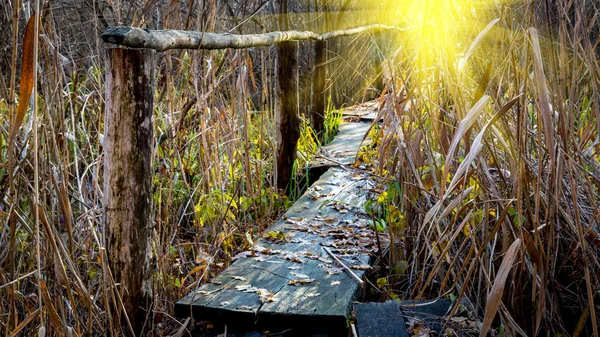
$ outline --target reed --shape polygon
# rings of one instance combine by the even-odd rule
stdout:
[[[402,276],[388,276],[393,288],[401,298],[452,298],[457,300],[453,313],[458,309],[461,299],[466,299],[483,319],[482,337],[492,327],[499,333],[500,326],[508,334],[533,336],[547,334],[598,335],[599,233],[598,213],[599,131],[597,42],[589,37],[597,31],[596,4],[582,2],[547,1],[508,4],[491,8],[486,15],[463,13],[458,25],[474,20],[490,22],[482,31],[447,38],[463,46],[464,57],[457,62],[450,47],[432,50],[418,44],[404,47],[393,60],[396,76],[387,85],[389,92],[385,97],[382,148],[378,157],[383,172],[390,172],[385,176],[401,186],[402,194],[385,204],[406,215],[405,219],[388,225],[400,242],[390,250],[390,267],[402,263],[409,266]],[[428,68],[423,68],[423,59],[433,61]]]

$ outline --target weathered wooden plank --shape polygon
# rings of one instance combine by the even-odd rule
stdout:
[[[353,164],[359,151],[365,135],[369,131],[370,124],[366,123],[343,122],[340,126],[338,135],[329,143],[321,148],[319,152],[319,156],[309,165],[312,168],[323,166],[331,167],[329,166],[348,165]],[[366,139],[362,145],[366,145],[370,143],[370,139]]]
[[[332,168],[321,177],[287,212],[284,217],[274,224],[266,235],[286,238],[278,243],[268,239],[258,239],[253,253],[238,259],[226,270],[214,279],[212,283],[203,286],[177,303],[176,310],[178,315],[220,322],[235,321],[237,326],[246,326],[253,329],[267,327],[271,329],[275,327],[300,329],[304,332],[319,327],[338,332],[344,331],[351,303],[359,289],[359,283],[332,260],[322,247],[328,247],[348,266],[352,269],[358,277],[362,277],[374,248],[374,233],[369,229],[368,218],[362,209],[372,186],[366,175],[338,168]],[[252,287],[253,292],[244,292],[239,286]],[[263,289],[267,296],[260,297],[258,289]]]
[[[354,307],[357,323],[358,337],[408,337],[405,323],[400,308],[399,303],[394,300],[381,303],[356,303]]]
[[[358,121],[365,122],[370,122],[374,121],[378,114],[379,104],[376,100],[368,102],[344,109],[343,114],[344,118],[358,118]]]

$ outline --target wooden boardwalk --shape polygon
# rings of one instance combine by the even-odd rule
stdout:
[[[344,110],[343,115],[344,119],[354,120],[351,122],[346,122],[341,124],[338,133],[332,141],[321,148],[319,152],[319,156],[310,164],[311,168],[330,167],[342,165],[352,165],[361,146],[370,144],[371,140],[366,136],[375,117],[377,106],[374,102],[368,102]]]
[[[291,331],[305,335],[312,333],[325,333],[329,335],[347,335],[347,322],[352,303],[361,289],[361,281],[378,247],[375,233],[370,229],[369,217],[364,211],[364,205],[371,196],[374,185],[368,174],[342,166],[334,166],[326,171],[282,217],[255,244],[253,250],[239,255],[232,265],[209,283],[205,284],[176,303],[175,310],[179,317],[192,317],[197,321],[210,321],[215,327],[227,325],[229,331]],[[362,122],[350,122],[342,125],[336,139],[323,150],[324,156],[331,155],[330,163],[352,164],[369,124]],[[381,235],[382,246],[387,244],[385,237]]]

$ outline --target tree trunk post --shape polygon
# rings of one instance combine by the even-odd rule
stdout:
[[[277,67],[279,108],[277,112],[278,147],[277,156],[277,188],[290,192],[290,183],[293,171],[293,167],[296,157],[297,145],[300,134],[300,122],[297,110],[297,102],[298,98],[297,89],[297,50],[295,41],[287,41],[278,45],[278,49]],[[280,0],[280,24],[284,30],[289,26],[289,20],[287,10],[287,0]]]
[[[152,184],[153,120],[155,81],[155,50],[108,49],[106,65],[106,102],[104,156],[104,197],[103,201],[104,215],[103,222],[105,233],[105,242],[109,263],[115,282],[119,284],[118,290],[123,300],[124,308],[136,335],[141,335],[146,314],[151,298],[150,244],[152,229]]]
[[[326,108],[325,103],[325,88],[326,66],[326,41],[318,41],[314,43],[315,60],[314,63],[313,88],[313,95],[314,95],[311,113],[311,118],[312,126],[320,141],[323,142],[323,132]]]

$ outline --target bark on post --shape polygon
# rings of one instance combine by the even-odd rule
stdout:
[[[115,48],[108,50],[106,69],[106,101],[104,159],[104,217],[105,241],[110,268],[123,300],[125,310],[136,334],[140,336],[151,296],[150,245],[152,222],[152,171],[153,127],[155,50],[136,50]]]
[[[323,132],[326,108],[325,105],[325,88],[326,66],[326,41],[318,41],[314,43],[315,60],[313,82],[313,104],[311,114],[311,122],[314,130],[318,136],[320,141],[323,141]]]
[[[300,133],[300,122],[297,111],[297,78],[298,74],[296,70],[297,66],[297,53],[296,42],[292,41],[279,43],[278,48],[277,68],[279,108],[277,112],[278,145],[277,162],[277,188],[289,191],[289,184],[291,180],[294,162],[296,158],[297,144]],[[289,19],[287,13],[287,0],[280,0],[280,24],[284,30],[289,26]]]

